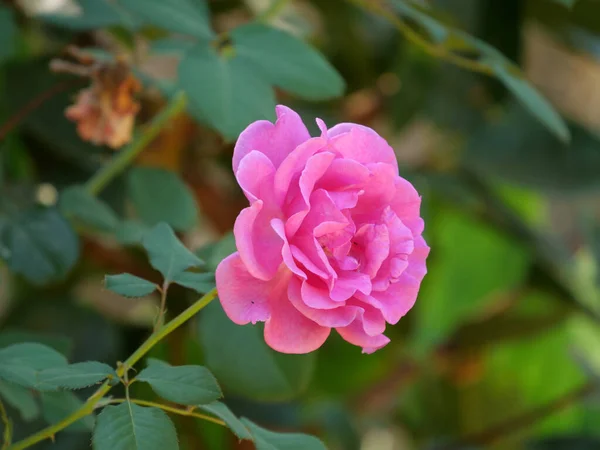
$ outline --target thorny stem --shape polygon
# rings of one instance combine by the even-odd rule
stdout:
[[[3,441],[1,449],[4,450],[8,448],[12,440],[12,423],[8,415],[5,407],[2,401],[0,399],[0,418],[4,426]]]
[[[288,4],[289,0],[273,0],[270,6],[256,18],[256,22],[268,23],[279,15],[285,6]]]
[[[192,417],[208,421],[224,426],[226,426],[225,422],[217,418],[199,413],[197,413],[190,409],[185,409],[177,408],[162,404],[144,400],[134,399],[121,398],[119,399],[112,399],[104,404],[118,404],[123,403],[129,401],[129,402],[143,406],[153,407],[158,408],[171,413],[179,415],[184,416]]]
[[[124,362],[117,368],[116,373],[119,378],[122,378],[127,370],[133,366],[140,360],[160,341],[196,314],[212,301],[217,295],[216,289],[213,289],[168,323],[157,330]],[[109,382],[105,382],[79,409],[59,422],[48,427],[36,433],[31,436],[8,447],[6,450],[22,450],[46,439],[52,439],[54,435],[68,426],[93,412],[96,406],[112,387]]]
[[[492,75],[493,71],[490,67],[483,63],[462,57],[450,51],[443,45],[438,45],[429,41],[423,37],[396,14],[388,9],[380,2],[372,0],[347,0],[363,9],[385,18],[394,25],[407,40],[418,46],[431,55],[444,60],[457,66],[472,71],[488,75]]]
[[[110,162],[103,167],[87,182],[85,187],[88,193],[92,195],[97,195],[139,155],[143,149],[154,140],[170,121],[175,116],[184,110],[187,102],[186,97],[184,93],[178,93],[173,98],[169,104],[157,115],[137,139],[136,139],[128,146],[115,155]]]

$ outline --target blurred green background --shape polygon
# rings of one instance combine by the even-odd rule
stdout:
[[[158,278],[135,244],[142,230],[162,220],[172,224],[184,241],[213,267],[235,247],[229,230],[245,201],[229,167],[236,135],[253,119],[272,118],[275,100],[299,111],[314,132],[314,117],[321,117],[331,126],[341,121],[362,123],[376,129],[396,150],[402,173],[422,193],[426,238],[432,250],[416,308],[386,333],[393,342],[371,356],[333,336],[317,353],[300,356],[278,355],[264,345],[260,328],[229,323],[217,302],[201,313],[193,325],[170,336],[153,354],[174,364],[203,363],[215,373],[233,410],[275,430],[300,430],[320,436],[332,450],[474,449],[582,450],[600,448],[600,136],[600,2],[593,0],[288,0],[3,0],[0,5],[0,259],[0,346],[32,339],[69,353],[71,361],[98,360],[111,364],[124,359],[148,336],[158,299],[126,300],[102,289],[103,274],[127,272],[153,279]],[[51,72],[48,61],[64,57],[68,45],[87,49],[100,65],[124,56],[143,85],[137,123],[143,126],[182,88],[190,99],[188,113],[176,116],[126,172],[101,193],[102,204],[68,204],[65,188],[86,181],[116,150],[84,142],[63,112],[89,80]],[[59,417],[77,397],[30,399],[0,382],[0,395],[10,406],[16,437],[22,437]],[[182,449],[252,449],[218,426],[177,417]],[[252,40],[236,29],[258,17],[296,37],[293,44],[276,37]],[[202,54],[211,41],[257,58],[256,68],[244,67],[235,57],[224,67]],[[90,448],[90,434],[85,428],[60,435],[34,449],[76,450]],[[183,310],[195,297],[187,290],[173,288],[169,300],[170,315]],[[344,84],[307,45],[321,53],[342,76]],[[231,75],[227,85],[215,70]]]

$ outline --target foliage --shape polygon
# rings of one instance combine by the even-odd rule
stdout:
[[[117,0],[76,0],[72,10],[54,9],[57,2],[5,2],[0,5],[0,398],[0,449],[98,449],[340,450],[396,448],[586,449],[599,447],[600,246],[598,102],[595,97],[600,6],[595,0],[426,0]],[[293,106],[318,135],[313,117],[321,117],[329,125],[355,121],[377,129],[397,151],[401,174],[414,183],[422,197],[426,239],[432,249],[427,274],[415,307],[396,325],[388,328],[389,346],[369,356],[333,337],[317,352],[304,355],[281,355],[265,345],[262,325],[237,326],[228,319],[216,298],[214,270],[221,260],[235,251],[232,222],[248,201],[234,187],[230,156],[239,133],[254,120],[274,120],[277,103]],[[102,116],[87,117],[100,133],[114,132],[112,121],[132,99],[123,96],[123,74],[141,81],[140,110],[124,112],[136,118],[130,143],[117,151],[82,140],[76,124],[65,117],[66,108],[82,104],[81,91],[93,84]]]

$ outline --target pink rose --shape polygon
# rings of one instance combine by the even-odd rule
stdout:
[[[275,350],[286,353],[307,353],[321,347],[333,328],[347,341],[370,353],[386,345],[390,340],[383,334],[387,323],[396,324],[414,304],[424,275],[429,248],[422,236],[424,223],[420,215],[420,197],[412,185],[400,176],[394,150],[374,130],[360,125],[345,123],[328,130],[322,120],[316,119],[323,135],[312,139],[297,113],[284,106],[277,106],[277,123],[258,121],[250,125],[239,137],[233,154],[233,171],[251,205],[237,216],[234,231],[238,251],[222,261],[215,272],[220,302],[229,318],[237,324],[265,322],[265,342]]]

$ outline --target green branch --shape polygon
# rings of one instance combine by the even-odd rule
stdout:
[[[88,193],[95,195],[99,194],[114,178],[125,170],[135,159],[160,133],[170,121],[174,117],[183,111],[186,105],[186,97],[184,93],[178,93],[173,97],[171,101],[151,122],[137,138],[129,145],[118,153],[87,182],[85,187]]]
[[[213,300],[217,295],[216,289],[213,289],[176,317],[151,335],[124,363],[120,364],[116,371],[117,375],[121,378],[129,368],[133,366],[139,361],[160,341],[195,315]],[[76,411],[64,419],[57,423],[49,426],[31,436],[8,447],[7,450],[22,450],[46,439],[53,439],[55,434],[77,421],[88,415],[92,414],[97,405],[100,401],[110,390],[112,386],[107,381]]]
[[[0,418],[4,426],[3,439],[2,446],[2,450],[4,450],[8,448],[12,440],[12,423],[8,415],[5,407],[2,401],[0,399]]]

